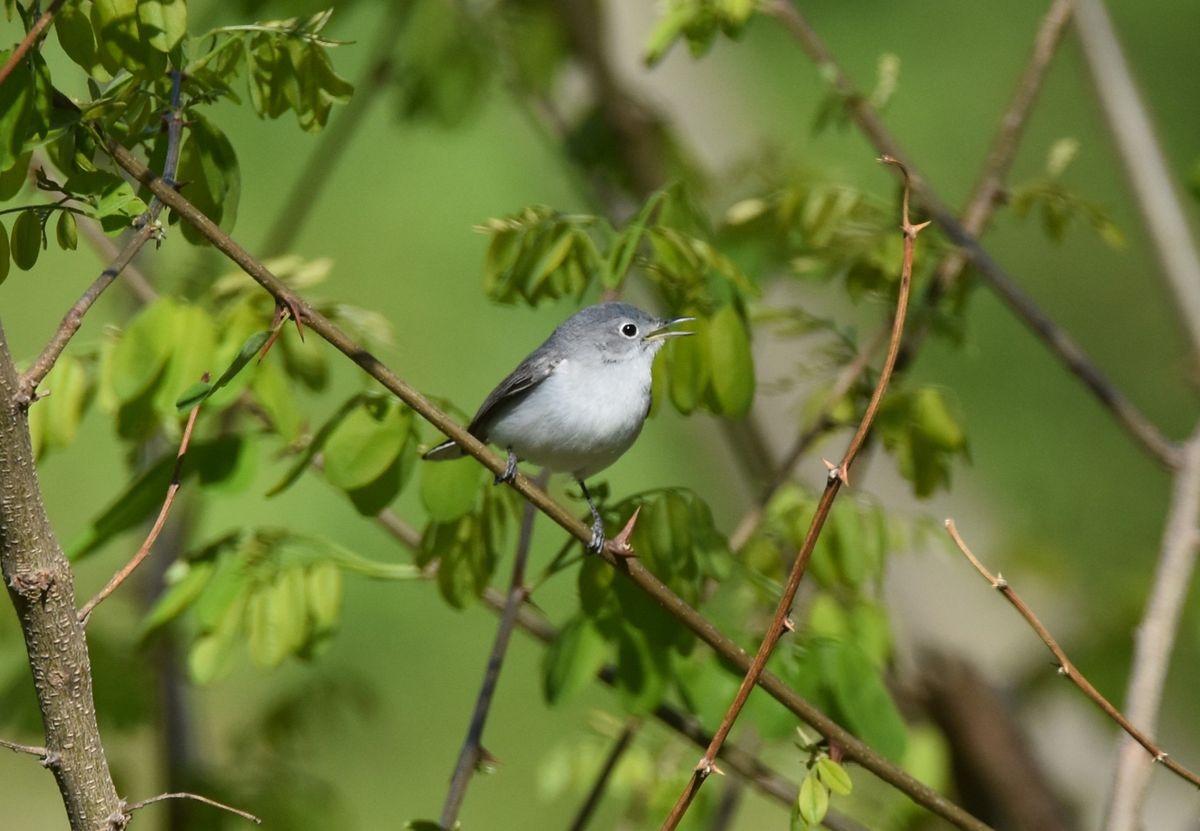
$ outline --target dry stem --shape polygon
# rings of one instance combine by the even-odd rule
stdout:
[[[200,410],[200,405],[192,409],[187,420],[177,453],[175,465],[163,504],[149,533],[136,553],[108,582],[104,587],[79,610],[78,617],[80,624],[86,626],[93,610],[119,587],[147,557],[165,525],[166,519],[181,485],[182,466],[189,444],[194,425]],[[209,375],[205,372],[203,380],[207,382]]]
[[[957,547],[983,577],[1009,601],[1046,645],[1059,663],[1059,672],[1070,680],[1157,761],[1182,778],[1200,788],[1200,777],[1170,758],[1166,752],[1137,728],[1095,688],[1070,660],[1044,625],[1001,576],[991,574],[969,549],[958,532],[952,519],[947,519],[945,523],[947,530]]]

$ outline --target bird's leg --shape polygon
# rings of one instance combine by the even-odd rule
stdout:
[[[605,542],[605,531],[602,518],[583,480],[577,479],[579,485],[590,509],[593,518],[592,529],[592,537],[587,546],[587,551],[592,554],[597,554],[603,549]]]
[[[504,483],[513,481],[517,473],[517,469],[518,459],[512,448],[507,448],[507,461],[505,471],[501,474],[496,476],[493,483],[497,485]]]

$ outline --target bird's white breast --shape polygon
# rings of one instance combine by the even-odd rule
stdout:
[[[555,367],[552,373],[491,427],[488,438],[503,447],[511,447],[519,457],[559,472],[569,472],[582,480],[610,465],[629,448],[640,432],[650,401],[650,367],[653,357],[651,353],[616,363],[564,360]]]

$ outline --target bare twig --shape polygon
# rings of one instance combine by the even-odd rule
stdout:
[[[910,188],[907,170],[895,159],[884,156],[881,161],[898,167],[904,176],[902,211],[902,226],[904,249],[900,283],[889,349],[872,397],[840,463],[835,466],[831,464],[827,481],[772,618],[755,657],[708,747],[663,825],[664,831],[676,828],[705,781],[714,770],[717,753],[734,724],[782,634],[792,628],[789,616],[794,599],[817,539],[842,484],[848,484],[849,469],[870,430],[883,395],[886,390],[900,347],[909,298],[915,241],[918,233],[930,223],[912,224],[909,215]]]
[[[1192,579],[1200,536],[1200,431],[1196,431],[1182,449],[1183,462],[1177,472],[1151,592],[1136,637],[1132,664],[1124,702],[1129,721],[1151,734],[1155,732],[1163,688],[1180,619]],[[1107,811],[1105,828],[1109,831],[1125,831],[1141,826],[1139,815],[1152,768],[1150,761],[1130,737],[1123,737],[1120,744]]]
[[[1027,622],[1049,649],[1060,665],[1059,672],[1070,680],[1128,734],[1149,753],[1153,760],[1162,764],[1177,775],[1196,786],[1200,786],[1200,777],[1170,758],[1165,751],[1137,728],[1096,689],[1069,659],[1055,639],[1032,611],[1020,598],[1001,575],[992,575],[968,548],[957,530],[953,520],[947,519],[945,524],[949,534],[958,548],[984,578],[1008,600]]]
[[[183,462],[187,451],[194,425],[200,410],[199,405],[192,409],[185,426],[178,450],[172,476],[164,501],[157,517],[145,540],[132,558],[110,579],[106,585],[79,610],[78,617],[80,624],[86,626],[93,610],[119,587],[147,557],[164,526],[168,515],[181,485],[181,475]],[[204,381],[208,380],[208,373],[204,374]]]
[[[764,11],[776,18],[797,41],[812,60],[824,69],[832,79],[833,88],[843,99],[850,117],[880,153],[901,160],[912,175],[914,196],[951,241],[962,249],[986,283],[1014,313],[1072,373],[1076,375],[1125,430],[1155,460],[1169,469],[1178,463],[1178,449],[1137,407],[1118,390],[1077,343],[1041,309],[963,226],[910,162],[892,135],[888,132],[866,96],[858,92],[824,43],[790,0],[765,0]]]
[[[154,803],[170,799],[188,799],[200,802],[220,809],[236,815],[256,824],[262,824],[262,819],[248,812],[204,796],[186,792],[163,793],[128,805],[124,809],[125,819],[134,812]]]
[[[26,407],[33,401],[38,384],[45,378],[74,335],[82,325],[85,315],[103,292],[124,270],[149,240],[156,237],[161,231],[157,221],[165,203],[156,196],[151,201],[146,211],[134,221],[135,229],[113,261],[101,273],[65,315],[51,339],[21,377],[18,403]],[[168,134],[168,140],[163,179],[165,183],[173,182],[177,170],[183,122],[181,107],[181,71],[172,69],[171,106],[166,115]]]
[[[54,0],[39,17],[0,69],[0,86],[4,83],[18,64],[41,37],[52,21],[55,15],[62,6],[66,0]]]
[[[536,511],[533,503],[525,502],[508,594],[495,637],[482,684],[464,742],[460,751],[440,820],[441,827],[449,831],[454,828],[470,780],[483,758],[482,735],[508,645],[518,612],[528,595],[528,588],[525,584],[525,569],[532,540],[533,527]],[[536,479],[537,487],[544,487],[550,474],[544,469]]]
[[[640,719],[632,718],[627,721],[607,755],[587,796],[569,827],[571,831],[583,831],[590,821],[604,794],[611,776],[620,760],[632,743],[640,726]]]
[[[1173,305],[1190,337],[1193,353],[1200,357],[1200,257],[1188,218],[1173,184],[1173,176],[1102,0],[1079,0],[1076,18],[1076,28],[1093,80],[1096,95],[1102,105],[1155,252],[1176,301]]]
[[[0,746],[15,752],[19,752],[42,757],[46,757],[48,752],[45,747],[22,744],[3,739],[0,739]]]
[[[146,167],[127,149],[110,139],[106,145],[115,162],[165,202],[276,299],[292,303],[310,329],[361,367],[364,371],[496,475],[504,472],[507,463],[474,436],[293,292],[282,281],[186,199]],[[984,830],[987,826],[886,759],[792,691],[778,676],[764,671],[759,682],[769,694],[827,738],[844,749],[847,756],[908,795],[915,802],[963,829]],[[745,671],[751,662],[743,650],[649,572],[638,560],[621,551],[613,551],[610,543],[599,555],[709,645],[725,660]],[[575,538],[586,543],[591,537],[590,529],[520,473],[509,485]]]

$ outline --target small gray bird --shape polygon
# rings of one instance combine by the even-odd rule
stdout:
[[[608,302],[584,308],[563,323],[489,394],[468,426],[469,432],[481,441],[497,444],[507,450],[507,468],[495,483],[511,481],[516,474],[518,460],[527,460],[553,471],[571,473],[580,486],[593,516],[590,552],[600,552],[605,540],[603,522],[584,480],[613,464],[632,444],[639,434],[651,404],[651,370],[654,357],[669,337],[693,334],[687,331],[669,331],[669,327],[694,318],[660,319],[626,303]],[[450,439],[426,452],[423,458],[434,461],[460,458],[462,449]]]

